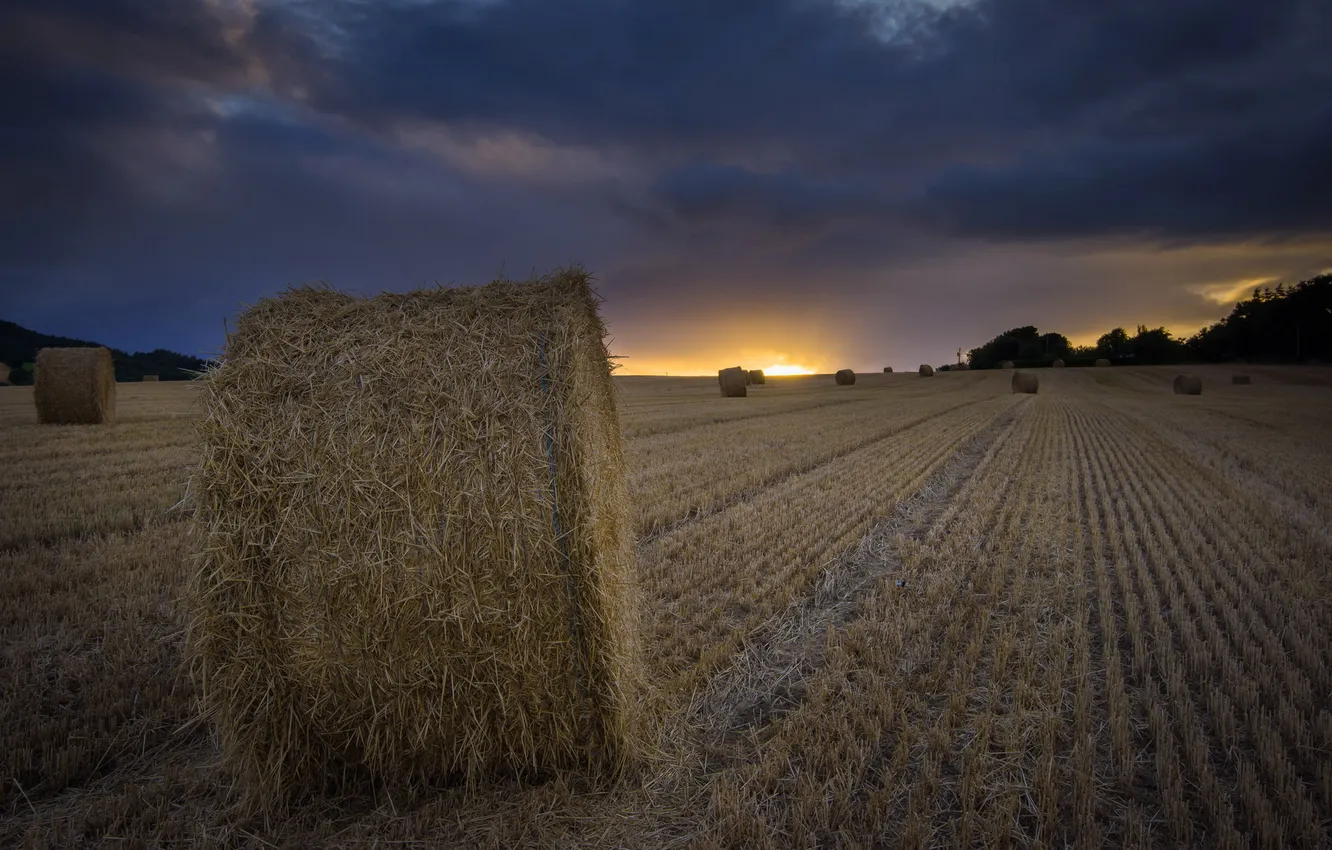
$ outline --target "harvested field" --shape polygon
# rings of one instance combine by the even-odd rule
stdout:
[[[183,599],[198,545],[178,504],[197,455],[195,385],[185,381],[120,385],[116,424],[95,428],[39,428],[30,387],[0,387],[0,435],[6,474],[0,481],[0,645],[0,845],[201,844],[356,847],[389,842],[506,846],[1314,847],[1332,843],[1332,531],[1331,367],[1252,366],[1253,385],[1234,386],[1228,367],[1189,367],[1208,387],[1186,404],[1172,394],[1175,369],[1130,367],[1041,370],[1039,395],[1011,394],[1012,373],[976,370],[939,382],[871,372],[840,388],[825,377],[768,377],[762,395],[740,403],[720,397],[714,378],[616,378],[628,465],[654,755],[619,778],[569,773],[412,795],[317,799],[269,823],[236,813],[182,659]]]

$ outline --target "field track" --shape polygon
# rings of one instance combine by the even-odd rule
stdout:
[[[193,691],[180,659],[181,601],[195,542],[180,502],[195,454],[193,386],[172,383],[119,385],[119,424],[103,428],[37,426],[29,388],[0,387],[0,846],[160,844],[368,846],[377,841],[474,846],[1326,847],[1332,844],[1332,393],[1332,367],[1252,367],[1253,386],[1231,386],[1229,367],[1190,367],[1205,380],[1201,397],[1173,396],[1171,368],[1039,370],[1039,395],[1010,395],[1008,372],[860,375],[854,387],[835,387],[831,376],[771,379],[744,399],[720,399],[714,378],[618,378],[634,506],[655,755],[622,779],[569,776],[469,793],[451,788],[413,801],[373,797],[312,803],[285,823],[265,824],[233,813],[206,728],[194,723]]]

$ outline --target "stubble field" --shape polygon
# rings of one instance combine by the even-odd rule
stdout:
[[[0,390],[0,845],[490,846],[1327,847],[1332,829],[1332,369],[1251,367],[1253,386],[1231,386],[1230,369],[1204,368],[1202,397],[1173,396],[1170,369],[1136,368],[1041,370],[1038,396],[1010,395],[1007,372],[861,375],[854,387],[836,387],[831,377],[771,379],[744,399],[720,399],[713,378],[618,378],[636,519],[654,754],[620,779],[569,775],[472,791],[446,787],[423,797],[311,800],[279,823],[239,815],[232,807],[207,728],[194,722],[194,693],[181,659],[182,605],[194,543],[181,501],[195,453],[192,386],[121,384],[114,427],[38,427],[28,388]]]

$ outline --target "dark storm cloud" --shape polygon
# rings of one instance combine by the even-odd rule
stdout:
[[[702,164],[672,170],[664,174],[652,188],[653,193],[681,218],[704,221],[731,217],[781,228],[835,223],[840,220],[860,220],[888,212],[881,199],[843,183],[811,179],[798,174],[769,174],[753,172],[740,167]]]
[[[464,281],[581,259],[600,270],[621,304],[641,303],[649,286],[684,295],[728,283],[796,294],[800,288],[910,287],[909,270],[962,249],[949,238],[1084,239],[1125,232],[1184,243],[1288,236],[1327,227],[1332,88],[1332,14],[1323,0],[1124,2],[991,0],[934,7],[917,0],[738,2],[306,0],[17,0],[0,11],[0,288],[36,321],[79,306],[144,305],[176,296],[206,316],[289,282],[324,276],[341,285],[406,285],[441,277]],[[1020,301],[1022,274],[1003,284]]]
[[[1194,140],[1146,144],[1091,143],[1049,159],[1029,157],[999,169],[967,168],[950,171],[930,187],[918,208],[922,216],[949,230],[972,235],[1061,237],[1117,232],[1196,236],[1317,233],[1332,230],[1332,108],[1309,115],[1296,132],[1282,126],[1258,127],[1199,146]]]
[[[773,217],[781,222],[843,213],[827,196],[880,192],[879,206],[900,202],[962,232],[1041,236],[1126,226],[1156,233],[1282,229],[1309,207],[1327,185],[1304,180],[1273,187],[1272,182],[1300,173],[1286,161],[1325,144],[1326,127],[1309,121],[1311,111],[1332,99],[1332,63],[1326,51],[1332,15],[1318,0],[1278,2],[1066,2],[995,0],[941,14],[895,40],[875,38],[867,5],[856,15],[832,3],[664,3],[512,1],[491,6],[409,3],[344,6],[343,29],[351,34],[339,61],[346,69],[314,87],[316,103],[377,126],[412,118],[522,127],[562,143],[628,146],[680,170],[661,178],[662,201],[681,216]],[[1069,215],[1069,198],[1087,190],[1110,191],[1108,216]],[[775,180],[735,171],[762,157],[781,162],[786,192]],[[1193,189],[1207,186],[1212,215],[1197,215]],[[1179,159],[1190,163],[1183,180],[1158,181]],[[974,205],[1000,206],[1008,212],[996,223]],[[821,179],[825,186],[811,198],[809,185]],[[1271,139],[1250,132],[1259,127],[1273,131]]]
[[[209,3],[198,0],[183,2],[159,2],[148,0],[11,0],[0,13],[0,52],[26,58],[37,70],[63,64],[95,68],[102,73],[163,78],[243,82],[247,65],[246,53],[228,40],[229,22]]]

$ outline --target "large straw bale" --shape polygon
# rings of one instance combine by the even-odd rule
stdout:
[[[835,381],[837,385],[854,385],[856,378],[854,371],[850,369],[843,369],[836,372],[835,377]]]
[[[752,385],[753,381],[752,382],[751,371],[741,366],[746,386]]]
[[[722,397],[747,397],[746,371],[740,366],[719,370],[718,377]]]
[[[39,350],[35,361],[34,396],[39,422],[50,424],[106,424],[114,421],[116,388],[114,366],[110,351],[103,347],[75,347],[71,348],[46,348]]]
[[[154,374],[146,374],[141,377],[142,382],[159,382],[159,376]]]
[[[1245,374],[1234,374],[1232,377],[1232,384],[1239,385],[1248,385],[1252,383],[1252,379],[1251,375]]]
[[[1061,359],[1057,359],[1053,361],[1052,366],[1054,368],[1064,368],[1066,363]]]
[[[1000,368],[1006,370],[1010,370],[1014,368],[1014,362],[1006,360],[1000,364]]]
[[[1176,376],[1173,382],[1173,389],[1175,394],[1200,395],[1202,390],[1202,384],[1201,380],[1198,376],[1190,374],[1181,374]]]
[[[289,798],[284,791],[370,781],[380,787],[404,787],[576,766],[619,768],[637,750],[640,685],[632,536],[619,423],[602,323],[586,272],[574,267],[533,281],[356,298],[323,288],[296,287],[243,313],[218,365],[202,377],[201,465],[191,485],[205,542],[193,594],[189,649],[206,716],[215,724],[224,760],[251,801],[266,807]]]
[[[1038,394],[1039,383],[1037,375],[1032,372],[1019,370],[1014,372],[1011,381],[1011,392],[1017,394]]]
[[[1110,360],[1105,358],[1098,358],[1095,362],[1095,367],[1109,367],[1112,365]]]
[[[6,385],[10,384],[11,368],[8,364],[0,363],[0,385]]]
[[[766,384],[766,377],[762,369],[758,369],[748,371],[749,384],[754,385],[762,385]]]
[[[883,370],[884,374],[889,374],[893,373],[893,367],[889,366],[885,366]]]
[[[934,368],[930,365],[926,364],[922,364],[919,368],[919,375],[922,377],[930,377],[934,376],[935,372]]]

